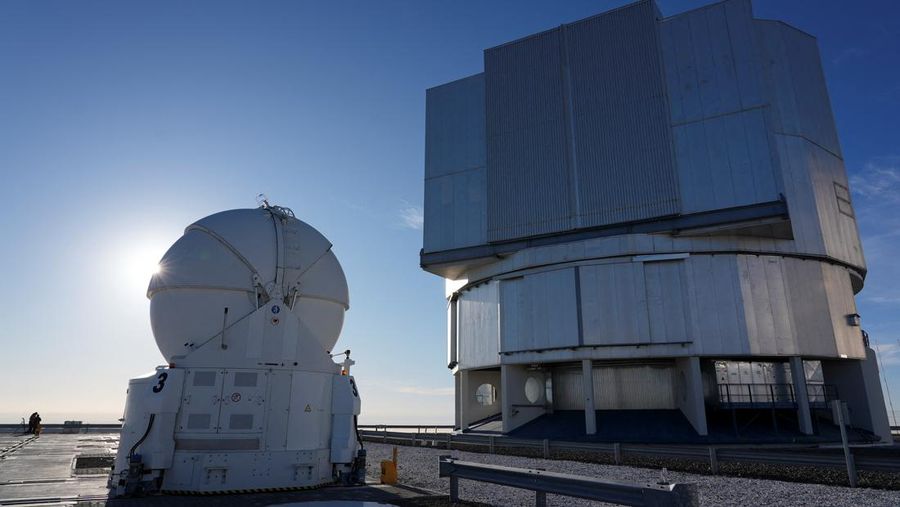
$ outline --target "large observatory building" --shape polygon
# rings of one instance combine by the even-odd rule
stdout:
[[[740,432],[748,420],[766,421],[772,431],[817,434],[831,400],[845,400],[852,425],[882,439],[890,436],[875,359],[862,330],[853,297],[863,288],[866,269],[846,174],[815,38],[782,22],[753,18],[750,0],[730,0],[664,18],[653,1],[643,1],[484,50],[484,72],[427,90],[424,241],[420,265],[447,280],[449,364],[456,384],[456,425],[463,430],[489,423],[506,434],[568,422],[575,432],[601,435],[615,421],[679,421],[700,439],[721,426]]]

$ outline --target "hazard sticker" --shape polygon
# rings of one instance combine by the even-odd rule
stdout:
[[[312,410],[310,405],[308,404],[307,404],[304,410],[306,412],[311,412]]]
[[[236,392],[231,395],[231,401],[235,403],[239,402],[241,399],[241,394],[237,392]]]

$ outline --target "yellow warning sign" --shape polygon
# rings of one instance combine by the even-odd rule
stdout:
[[[308,404],[307,404],[304,410],[306,412],[311,412],[311,406]]]

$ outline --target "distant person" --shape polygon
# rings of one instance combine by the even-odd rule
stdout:
[[[33,412],[29,418],[28,424],[28,428],[26,434],[34,434],[36,424],[36,420],[39,416],[37,412]]]
[[[36,412],[31,415],[32,421],[30,434],[35,435],[41,435],[41,415]]]

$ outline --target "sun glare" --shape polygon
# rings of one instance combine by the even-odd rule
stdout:
[[[159,261],[166,249],[157,245],[147,244],[149,245],[131,245],[123,249],[118,257],[118,271],[120,282],[124,289],[139,294],[146,289],[153,275],[159,273],[161,269]]]

